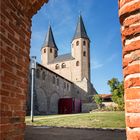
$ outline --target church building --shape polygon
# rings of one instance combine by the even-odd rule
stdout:
[[[58,103],[61,98],[72,98],[81,100],[82,104],[82,110],[84,110],[84,103],[88,103],[91,101],[90,99],[96,92],[90,80],[90,40],[87,34],[82,17],[80,14],[78,21],[74,36],[73,37],[71,43],[71,52],[67,54],[59,55],[58,54],[58,48],[55,42],[52,29],[50,25],[42,47],[41,50],[41,64],[37,63],[37,67],[35,77],[35,109],[37,114],[57,114],[58,112]]]

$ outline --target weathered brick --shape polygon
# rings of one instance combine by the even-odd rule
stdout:
[[[128,35],[128,37],[134,35],[138,33],[140,33],[140,25],[136,26],[134,26],[127,28],[126,28],[122,31],[122,35],[127,37]]]
[[[133,24],[140,23],[140,14],[138,14],[136,15],[131,17],[130,15],[130,17],[125,19],[123,23],[124,26],[128,26]]]
[[[127,101],[125,102],[126,110],[128,113],[139,113],[140,111],[140,101],[135,100],[133,101]]]
[[[5,111],[1,111],[1,116],[3,117],[4,115],[4,117],[8,116],[12,116],[12,111],[8,111],[4,110]]]
[[[140,44],[140,40],[136,40],[138,41],[134,41],[128,45],[126,45],[123,49],[123,56],[133,51],[138,50],[140,49],[140,45],[138,44]]]
[[[133,130],[127,130],[127,140],[140,140],[140,131],[139,130],[135,130],[131,129]]]
[[[7,29],[7,31],[13,35],[14,35],[14,33],[13,29],[10,28],[6,23],[2,21],[1,24],[3,27]]]
[[[1,38],[3,42],[10,46],[13,46],[13,44],[8,38],[1,34]]]
[[[2,98],[3,102],[4,102],[12,106],[12,105],[21,104],[19,103],[23,101],[21,100],[17,100],[16,98],[10,97],[3,97],[2,95]]]
[[[124,8],[121,9],[120,7],[119,14],[120,17],[125,14],[126,14],[127,12],[129,17],[131,13],[139,9],[140,9],[140,2],[138,1],[136,2],[133,0],[130,1],[134,3],[130,4],[126,3],[125,5],[125,8]],[[126,5],[127,4],[129,5]]]
[[[126,125],[131,128],[138,127],[140,127],[140,118],[139,120],[140,116],[138,113],[136,113],[134,114],[129,116],[129,114],[126,118]]]
[[[126,67],[125,67],[123,72],[124,76],[125,77],[130,74],[139,73],[140,73],[140,65],[138,64],[134,64],[136,65],[130,65]]]
[[[133,0],[119,0],[119,6],[121,7],[125,4]]]
[[[140,78],[131,78],[127,80],[126,80],[124,84],[124,87],[127,88],[138,86],[140,86]]]
[[[129,88],[125,89],[125,96],[126,100],[140,99],[140,88]]]

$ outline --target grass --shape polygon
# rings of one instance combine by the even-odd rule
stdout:
[[[124,112],[96,112],[92,113],[84,113],[78,114],[60,115],[36,116],[34,118],[34,122],[32,123],[31,124],[30,117],[26,117],[26,123],[27,125],[42,126],[48,126],[65,127],[82,128],[125,128],[125,117]]]

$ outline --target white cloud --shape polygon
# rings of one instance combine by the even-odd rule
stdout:
[[[104,43],[106,47],[110,47],[111,46],[112,48],[112,43],[114,38],[116,37],[117,33],[117,29],[110,29],[107,34],[105,38],[105,42]]]
[[[106,63],[112,62],[117,56],[117,54],[115,53],[111,55],[106,61]]]
[[[91,70],[100,68],[104,66],[105,65],[96,60],[91,59]]]
[[[31,40],[42,40],[42,34],[41,36],[42,32],[38,31],[36,32],[34,31],[31,38],[33,39]]]
[[[104,61],[103,60],[101,64],[100,61],[98,59],[92,58],[91,59],[91,70],[96,69],[102,68],[102,67],[111,62],[117,57],[117,54],[115,53],[113,54],[105,60]]]

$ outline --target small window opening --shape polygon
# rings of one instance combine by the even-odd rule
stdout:
[[[79,41],[77,41],[76,44],[77,47],[79,45]]]
[[[57,64],[56,63],[55,69],[59,69],[59,65]]]
[[[52,53],[52,48],[50,48],[50,53]]]
[[[86,45],[86,41],[84,39],[83,43],[84,47]]]
[[[62,68],[66,68],[66,64],[64,63],[62,63]]]
[[[76,66],[79,66],[79,61],[76,61]]]
[[[83,54],[83,56],[86,56],[86,51],[84,51]]]

